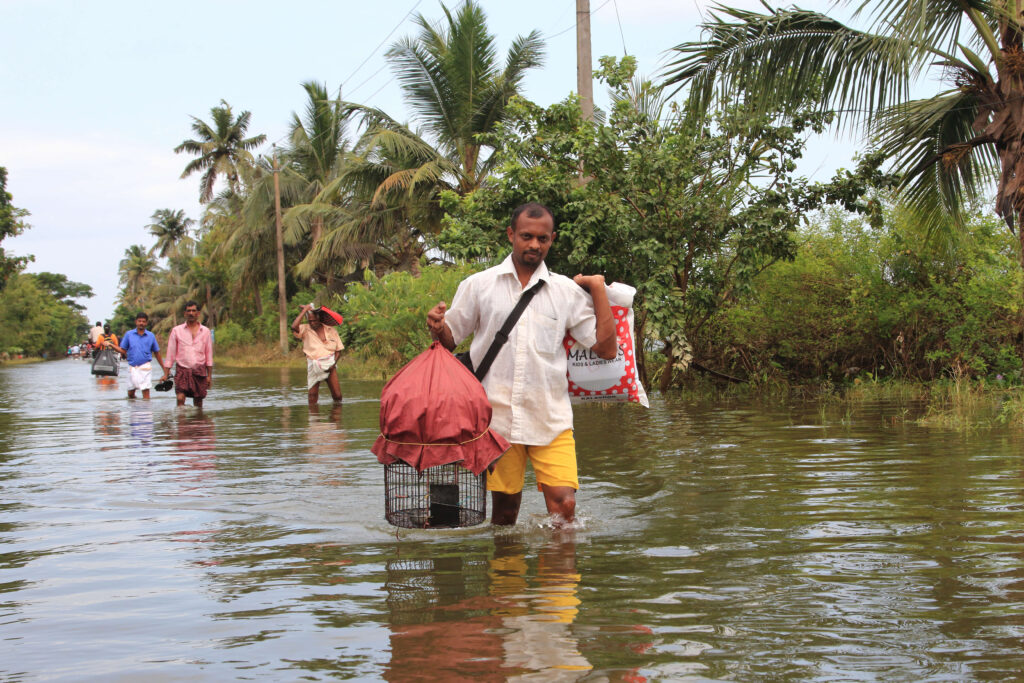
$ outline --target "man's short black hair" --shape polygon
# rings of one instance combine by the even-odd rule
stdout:
[[[96,321],[95,326],[102,326],[102,323],[100,321]]]
[[[517,207],[512,214],[510,225],[514,231],[516,228],[517,221],[520,215],[525,213],[528,218],[540,218],[545,214],[551,217],[553,229],[557,228],[557,223],[553,213],[548,207],[536,202],[528,202]]]
[[[136,314],[134,319],[137,320],[140,318],[142,318],[148,321],[149,321],[149,316],[144,312],[141,311]]]
[[[188,308],[193,306],[197,308],[198,311],[199,307],[199,306],[197,302],[193,300],[190,300],[185,303],[184,308],[184,309],[188,309]]]

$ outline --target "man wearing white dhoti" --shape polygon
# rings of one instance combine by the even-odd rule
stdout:
[[[163,363],[159,349],[159,345],[154,334],[146,329],[149,320],[146,312],[139,312],[136,317],[136,329],[123,335],[119,351],[126,356],[129,364],[129,375],[128,398],[135,398],[137,389],[142,392],[142,397],[146,399],[150,398],[150,390],[152,386],[152,367],[151,362],[154,355],[163,370],[161,381],[168,378],[168,370],[163,368]]]

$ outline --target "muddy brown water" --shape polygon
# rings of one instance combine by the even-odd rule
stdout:
[[[652,396],[652,407],[583,405],[575,412],[581,476],[578,529],[566,533],[549,529],[539,494],[528,485],[521,522],[513,529],[399,530],[383,521],[383,471],[368,450],[377,434],[379,382],[343,382],[344,407],[306,408],[303,371],[218,368],[205,410],[177,409],[168,393],[132,402],[124,398],[125,379],[98,381],[81,360],[0,368],[0,677],[4,680],[499,680],[548,681],[803,680],[1003,680],[1024,678],[1024,441],[1012,431],[962,434],[916,426],[902,418],[915,407],[883,403],[824,409],[817,404],[699,404]]]

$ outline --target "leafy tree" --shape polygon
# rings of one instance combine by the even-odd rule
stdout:
[[[430,266],[423,269],[421,276],[415,277],[407,272],[394,272],[379,278],[372,272],[366,272],[364,282],[350,284],[338,304],[346,323],[341,329],[346,345],[365,360],[380,360],[392,371],[410,360],[430,344],[430,336],[423,322],[424,312],[441,300],[449,301],[461,280],[480,269],[479,264],[465,264],[454,268]]]
[[[823,129],[827,115],[808,115],[797,125],[775,127],[769,118],[740,109],[725,110],[714,121],[658,109],[659,90],[647,82],[631,83],[633,59],[618,63],[606,57],[601,75],[613,89],[613,107],[604,124],[583,121],[575,98],[545,109],[520,99],[510,105],[509,118],[498,139],[500,175],[491,185],[460,199],[451,192],[444,201],[452,214],[438,241],[440,249],[460,258],[495,257],[506,248],[503,228],[513,207],[525,201],[540,201],[555,210],[559,240],[549,256],[553,268],[564,273],[601,272],[610,280],[635,284],[638,334],[648,333],[663,344],[662,389],[666,389],[690,359],[686,335],[695,333],[723,302],[744,295],[757,272],[780,260],[792,259],[797,249],[792,234],[804,215],[827,202],[839,202],[852,209],[869,210],[860,197],[870,182],[881,182],[871,158],[854,174],[844,174],[828,185],[813,185],[794,176],[795,160],[801,155],[806,134]],[[637,355],[642,372],[645,359]]]
[[[38,285],[58,301],[72,309],[80,312],[84,311],[84,306],[78,303],[75,299],[84,298],[92,298],[94,294],[91,286],[81,283],[69,280],[66,275],[46,272],[32,274]]]
[[[864,124],[870,142],[893,162],[893,169],[905,175],[900,194],[930,230],[964,225],[969,206],[989,193],[996,179],[995,209],[1012,230],[1021,224],[1024,208],[1024,119],[1018,106],[1024,95],[1024,14],[1020,3],[991,0],[964,2],[957,0],[886,0],[858,5],[858,12],[872,15],[869,30],[859,31],[823,14],[794,8],[760,13],[720,6],[703,25],[702,40],[675,46],[679,58],[669,66],[666,84],[689,87],[689,106],[696,111],[711,111],[738,101],[758,113],[782,112],[791,120],[801,115],[797,107],[808,101],[816,102],[820,111],[841,110],[848,124]],[[920,80],[941,83],[944,87],[933,96],[911,100],[911,90]],[[1024,247],[1024,229],[1017,232]],[[1017,253],[1024,267],[1023,247]]]
[[[135,327],[135,317],[139,310],[128,307],[123,301],[119,301],[115,307],[114,312],[109,321],[111,328],[119,337],[123,336],[124,332],[129,331]],[[151,309],[146,311],[151,317],[150,324],[155,323],[157,321]]]
[[[213,188],[218,175],[222,175],[227,179],[229,191],[237,195],[240,190],[241,167],[252,164],[251,150],[264,143],[267,136],[262,134],[250,137],[246,136],[252,113],[245,111],[235,117],[229,104],[221,99],[221,105],[210,109],[212,125],[193,116],[192,130],[196,137],[184,141],[173,150],[177,153],[186,152],[196,157],[186,165],[181,177],[185,178],[196,172],[203,171],[200,182],[200,201],[207,204],[213,197]]]
[[[263,304],[259,288],[270,280],[287,291],[295,263],[302,258],[308,243],[290,244],[286,240],[282,245],[282,252],[278,254],[275,197],[275,168],[267,158],[263,158],[251,169],[252,181],[249,185],[250,190],[242,205],[241,221],[230,218],[223,222],[226,228],[224,246],[228,251],[236,282],[246,282],[255,296],[261,316]],[[309,183],[286,165],[284,170],[278,174],[281,206],[285,208],[310,198],[303,194]],[[278,331],[284,345],[287,327],[286,312],[277,310]],[[278,265],[284,265],[284,283],[279,282]]]
[[[206,323],[214,328],[230,308],[232,290],[230,284],[232,270],[227,252],[222,247],[225,230],[223,224],[215,224],[211,229],[204,231],[199,241],[188,244],[169,259],[168,268],[157,272],[145,297],[145,303],[152,318],[150,328],[157,332],[166,331],[178,323],[178,315],[184,308],[185,301],[194,300],[198,302],[206,318]]]
[[[23,219],[29,215],[28,210],[17,208],[10,203],[14,196],[6,190],[7,174],[6,168],[0,166],[0,243],[4,238],[16,236],[30,227]],[[14,257],[6,255],[5,251],[0,246],[0,288],[4,285],[9,277],[20,270],[29,262],[35,259],[31,256]]]
[[[272,185],[260,180],[253,184],[246,198],[240,215],[233,213],[226,202],[218,201],[209,205],[203,219],[224,226],[226,236],[221,248],[232,264],[233,295],[237,299],[250,297],[257,315],[263,315],[261,292],[263,284],[277,278],[276,261],[276,231],[274,223]],[[264,170],[262,159],[256,166],[257,172],[270,174],[269,166]]]
[[[377,272],[408,269],[415,272],[424,249],[423,235],[435,233],[442,215],[437,199],[439,187],[443,187],[454,169],[437,155],[436,149],[407,127],[391,119],[382,112],[376,112],[379,121],[387,121],[386,126],[376,128],[374,133],[367,132],[356,144],[355,153],[330,191],[339,191],[347,195],[348,219],[326,235],[320,246],[320,251],[351,269],[361,269],[372,263]]]
[[[158,239],[152,250],[162,258],[177,255],[180,243],[188,244],[192,239],[188,233],[195,221],[187,217],[183,210],[160,209],[154,212],[151,218],[152,222],[146,227]]]
[[[325,218],[329,219],[334,208],[328,198],[323,197],[323,190],[339,176],[348,150],[346,115],[342,102],[337,99],[331,99],[324,85],[311,81],[302,84],[308,99],[303,118],[293,112],[288,149],[285,153],[291,171],[295,172],[305,183],[302,193],[308,200],[304,203],[293,206],[285,217],[286,224],[303,226],[311,236],[312,246],[319,242]]]
[[[187,268],[183,275],[182,280],[185,290],[177,302],[178,306],[177,310],[183,310],[185,302],[190,299],[198,301],[207,317],[208,325],[215,328],[229,306],[229,289],[230,263],[220,255],[224,252],[218,249],[218,243],[223,239],[222,235],[213,233],[199,243],[195,253],[187,262]]]
[[[33,355],[64,356],[67,346],[81,339],[88,327],[88,322],[82,313],[56,298],[44,289],[35,275],[20,273],[12,276],[0,294],[0,351]]]
[[[1013,379],[1020,377],[1021,360],[1015,350],[1021,304],[1018,296],[1022,275],[1016,264],[1015,238],[1000,227],[999,218],[977,210],[969,222],[970,230],[944,241],[925,239],[923,227],[899,205],[886,212],[884,224],[876,228],[838,211],[822,217],[799,229],[800,250],[794,262],[779,263],[758,275],[749,296],[731,301],[714,313],[713,319],[691,338],[696,353],[731,375],[756,380],[783,378],[788,381],[897,376],[929,380],[944,376],[983,376]]]

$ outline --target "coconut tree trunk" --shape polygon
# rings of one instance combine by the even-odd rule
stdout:
[[[316,216],[313,220],[311,228],[311,252],[316,246],[322,237],[323,227],[323,218],[320,216]]]
[[[277,261],[278,289],[279,323],[279,342],[282,355],[287,355],[288,349],[287,326],[287,310],[283,234],[279,177],[279,171],[275,155],[273,176],[274,186],[275,218]]]
[[[311,242],[310,253],[314,250],[321,239],[323,232],[324,222],[322,216],[315,216],[311,228]],[[333,284],[333,277],[328,266],[324,271],[324,281],[329,290]]]
[[[262,303],[260,288],[258,284],[254,280],[253,287],[253,291],[255,303],[255,308],[257,316],[262,316],[264,311]]]
[[[1021,290],[1019,294],[1021,301],[1024,301],[1024,224],[1020,221],[1024,221],[1024,211],[1018,213],[1017,233],[1019,244],[1019,261],[1022,274],[1021,283]],[[1018,336],[1019,344],[1018,355],[1024,357],[1024,307],[1022,307],[1019,315],[1018,328]]]
[[[208,282],[206,285],[206,305],[210,318],[210,326],[215,328],[217,325],[217,313],[212,301],[212,290],[211,286]]]

